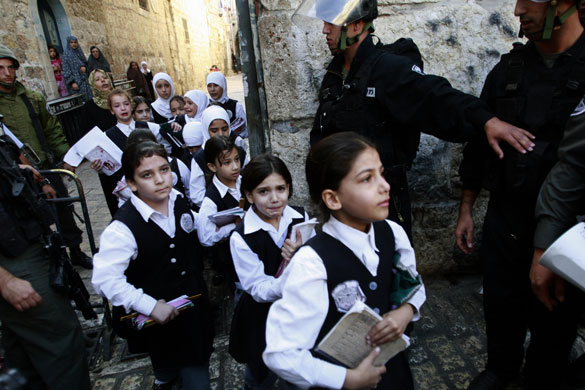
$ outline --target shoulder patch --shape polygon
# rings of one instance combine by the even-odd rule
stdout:
[[[415,65],[413,65],[411,70],[419,74],[424,75],[425,75],[425,74],[419,66]]]
[[[375,87],[369,87],[367,88],[366,97],[373,97],[371,98],[375,97]]]
[[[584,102],[585,97],[583,98],[582,98],[576,107],[571,115],[572,117],[581,115],[582,114],[585,112],[585,100]]]

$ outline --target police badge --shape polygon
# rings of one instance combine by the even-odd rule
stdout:
[[[194,221],[192,215],[188,214],[189,213],[185,213],[181,215],[180,221],[180,225],[183,230],[187,233],[191,233],[194,229]]]
[[[358,281],[354,280],[350,280],[339,284],[334,288],[331,294],[336,305],[338,311],[344,313],[348,311],[357,301],[365,302],[366,298],[365,295],[361,289]]]

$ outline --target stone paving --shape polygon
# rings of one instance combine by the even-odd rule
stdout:
[[[422,319],[415,325],[410,350],[410,359],[417,390],[465,389],[470,380],[481,370],[485,362],[485,336],[482,311],[482,299],[480,293],[481,277],[476,274],[459,274],[426,279],[427,301],[422,309]],[[143,390],[150,389],[153,377],[149,359],[144,356],[129,356],[124,341],[115,337],[111,344],[111,356],[108,361],[103,359],[103,349],[95,349],[96,345],[102,348],[107,342],[97,342],[100,338],[104,338],[103,313],[100,313],[100,319],[93,321],[82,321],[82,325],[93,345],[89,349],[91,364],[91,377],[94,390]],[[243,366],[234,361],[227,351],[229,335],[229,327],[233,306],[231,298],[225,298],[227,292],[221,288],[209,286],[212,302],[216,308],[216,329],[215,350],[210,361],[211,388],[215,390],[242,389]],[[96,173],[85,163],[76,170],[83,184],[96,244],[99,245],[99,234],[111,220]],[[78,269],[92,294],[92,302],[99,304],[102,299],[93,293],[90,282],[91,271]],[[90,253],[89,241],[84,233],[83,249]],[[237,78],[230,78],[230,88],[238,89]],[[584,351],[583,336],[578,341],[576,350]],[[210,269],[206,268],[206,279],[209,279]],[[238,97],[243,101],[243,95]]]

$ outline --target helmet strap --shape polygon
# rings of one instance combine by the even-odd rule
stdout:
[[[359,40],[359,37],[364,31],[369,30],[374,31],[373,22],[369,20],[364,26],[361,32],[355,36],[351,38],[347,37],[347,26],[348,25],[344,24],[341,29],[341,34],[338,48],[341,50],[346,50],[348,46],[350,46]]]
[[[558,4],[557,0],[552,0],[547,13],[542,39],[546,40],[550,39],[554,30],[562,25],[573,13],[577,11],[577,5],[580,5],[580,1],[579,1],[564,12],[560,15],[556,17],[557,4]]]

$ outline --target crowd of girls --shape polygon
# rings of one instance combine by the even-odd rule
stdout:
[[[390,192],[375,145],[352,132],[333,135],[312,146],[306,161],[306,173],[312,205],[288,205],[293,192],[293,179],[283,160],[267,153],[250,159],[246,149],[247,125],[241,104],[227,97],[225,77],[217,71],[207,77],[208,92],[193,90],[176,97],[172,77],[162,72],[153,76],[154,102],[118,89],[111,90],[103,102],[99,92],[95,106],[108,111],[116,120],[104,133],[123,151],[122,168],[111,176],[99,175],[113,219],[101,235],[99,252],[94,256],[93,289],[112,303],[115,328],[119,335],[127,339],[130,352],[147,352],[151,358],[155,379],[153,389],[169,389],[179,380],[184,389],[209,389],[209,359],[213,350],[214,322],[203,272],[204,260],[211,260],[215,273],[210,282],[223,286],[235,304],[229,351],[236,360],[246,365],[243,381],[246,389],[273,389],[278,377],[289,388],[414,389],[413,381],[405,351],[379,367],[373,363],[381,345],[401,337],[411,322],[417,320],[426,294],[416,267],[414,251],[402,227],[387,220]],[[356,301],[363,301],[383,317],[363,341],[372,347],[372,352],[357,368],[344,367],[334,360],[315,354],[314,348]],[[315,210],[323,225],[304,242],[300,234],[292,236],[292,226],[309,221],[309,210]],[[139,330],[122,318],[134,312],[150,317],[156,324]],[[226,223],[213,222],[213,214],[238,207],[246,210],[242,217],[235,217]],[[180,296],[192,297],[194,307],[181,312],[171,302]],[[90,166],[100,172],[104,162],[93,161]],[[394,278],[408,279],[408,292]],[[103,72],[94,75],[92,83],[97,85]]]

